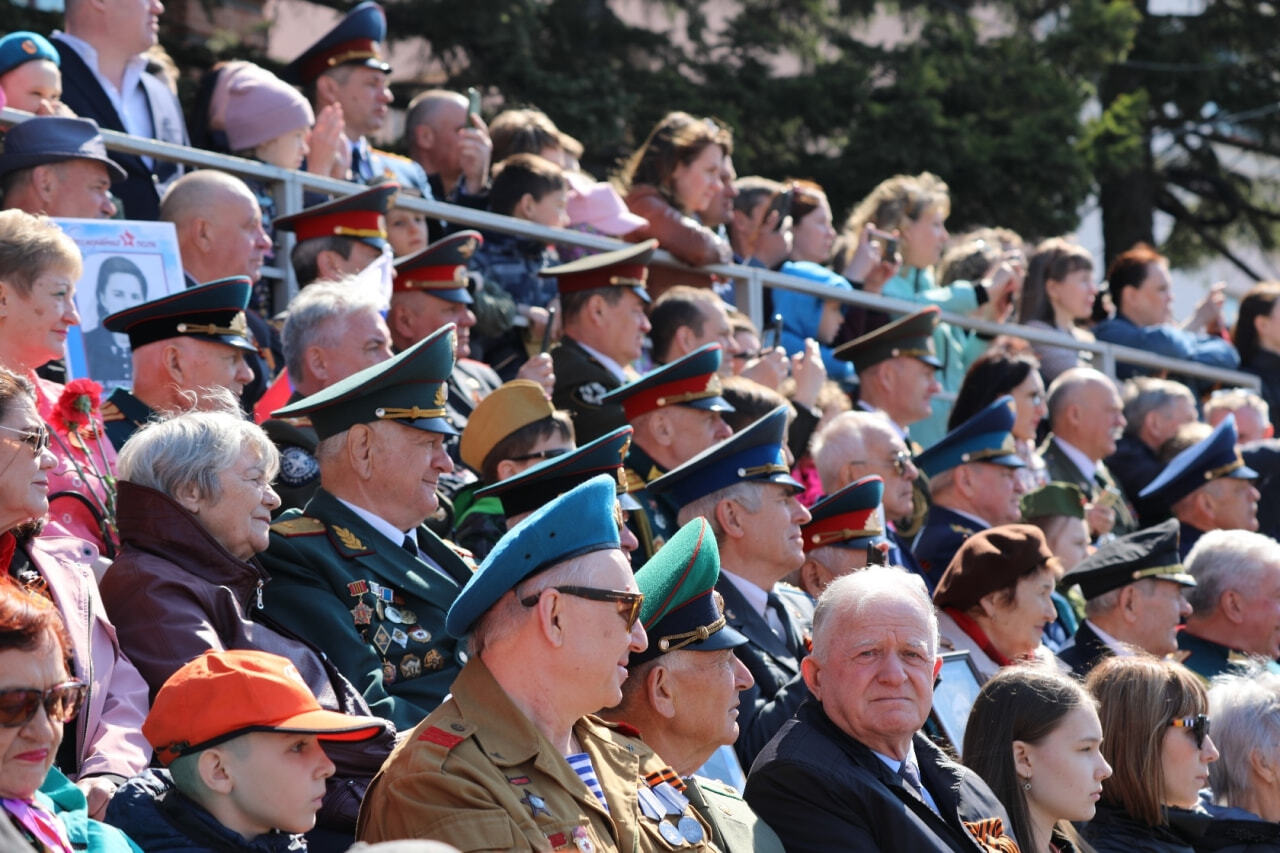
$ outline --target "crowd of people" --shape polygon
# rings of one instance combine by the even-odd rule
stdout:
[[[537,108],[505,109],[486,122],[477,95],[429,89],[407,106],[402,156],[373,148],[390,108],[383,10],[365,1],[277,75],[246,61],[220,63],[203,76],[194,114],[183,115],[155,42],[160,3],[121,6],[68,0],[64,31],[0,37],[0,102],[34,115],[4,131],[0,167],[0,835],[5,851],[690,850],[727,851],[1280,851],[1280,450],[1269,414],[1280,401],[1280,283],[1258,283],[1228,326],[1221,286],[1211,287],[1186,323],[1173,320],[1168,260],[1141,244],[1103,265],[1066,236],[1029,243],[1006,227],[948,234],[949,188],[929,172],[886,178],[838,224],[821,185],[734,173],[732,129],[716,119],[670,112],[608,181],[581,170],[582,145]],[[54,218],[115,218],[173,223],[187,287],[163,295],[127,257],[102,264],[95,277],[99,321],[82,339],[89,376],[68,376],[65,362],[85,256]],[[106,149],[99,128],[198,147],[363,185],[280,216],[268,183]],[[400,205],[416,195],[551,227],[622,239],[612,252],[459,227]],[[758,266],[826,286],[825,296],[779,289],[768,295],[763,329],[734,305],[734,284],[706,268],[725,263]],[[1168,358],[1168,370],[1101,372],[1070,340],[1115,342]],[[1058,345],[987,335],[941,320],[942,311],[1063,333]],[[1255,372],[1261,392],[1179,376],[1183,361]],[[903,317],[851,305],[841,294],[862,290],[918,304]],[[300,289],[282,306],[262,277],[268,264],[289,265]],[[683,265],[649,265],[659,246]]]

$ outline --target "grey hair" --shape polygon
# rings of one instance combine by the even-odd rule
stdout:
[[[1231,388],[1214,391],[1204,406],[1205,421],[1211,421],[1211,416],[1219,411],[1230,413],[1243,408],[1249,408],[1258,413],[1264,423],[1269,421],[1269,405],[1260,395],[1246,388]]]
[[[591,554],[584,554],[570,559],[523,579],[515,585],[516,595],[509,597],[504,595],[475,621],[467,638],[470,655],[477,656],[491,645],[514,633],[530,610],[521,603],[520,599],[539,594],[544,590],[553,586],[568,585],[590,585],[595,568],[584,559]]]
[[[819,598],[814,613],[812,625],[813,654],[821,660],[832,630],[829,625],[839,613],[855,615],[864,607],[887,598],[914,602],[926,613],[930,639],[930,653],[936,655],[939,639],[937,614],[923,579],[918,575],[898,566],[870,566],[859,571],[844,575],[833,580]]]
[[[712,533],[719,540],[723,535],[724,531],[716,516],[716,508],[721,501],[732,500],[740,504],[750,513],[760,512],[763,501],[762,483],[750,481],[738,481],[701,497],[680,508],[677,517],[678,523],[682,526],[697,517],[705,518]]]
[[[846,411],[833,418],[812,436],[810,451],[824,490],[829,494],[839,486],[839,474],[841,467],[865,451],[864,431],[880,426],[888,427],[889,423],[887,416],[881,412]]]
[[[1127,422],[1126,432],[1131,435],[1137,435],[1147,415],[1160,410],[1179,399],[1189,400],[1194,406],[1195,398],[1189,388],[1180,382],[1152,377],[1136,377],[1125,382],[1123,387],[1124,413]]]
[[[345,343],[338,339],[339,324],[350,317],[365,311],[379,312],[380,302],[374,294],[365,292],[355,286],[356,276],[348,276],[339,280],[318,282],[302,289],[289,305],[287,318],[282,331],[282,346],[287,369],[296,381],[302,379],[306,350],[312,346],[336,346]]]
[[[1085,612],[1086,618],[1093,618],[1111,612],[1118,606],[1122,590],[1129,585],[1124,585],[1115,589],[1110,590],[1085,602]],[[1145,596],[1150,596],[1154,591],[1155,586],[1158,581],[1154,578],[1142,578],[1130,584],[1141,589]]]
[[[1049,420],[1051,425],[1060,418],[1066,408],[1073,403],[1079,391],[1089,385],[1098,384],[1114,389],[1115,385],[1112,379],[1105,374],[1093,368],[1076,367],[1066,370],[1051,383],[1048,389],[1046,402]]]
[[[266,478],[274,480],[279,467],[279,452],[262,429],[253,423],[227,411],[190,411],[144,425],[121,448],[117,462],[120,479],[175,497],[187,487],[194,486],[200,498],[215,501],[221,498],[218,481],[219,474],[233,466],[244,449],[250,448],[264,464]]]
[[[1210,781],[1216,803],[1223,805],[1240,805],[1250,787],[1250,758],[1255,749],[1274,756],[1280,744],[1280,676],[1257,664],[1220,674],[1212,680],[1208,695],[1213,727],[1213,740],[1220,753],[1220,759],[1210,765]]]
[[[1280,565],[1280,543],[1263,534],[1241,530],[1215,530],[1204,533],[1192,548],[1184,562],[1187,572],[1195,577],[1198,586],[1186,590],[1186,598],[1196,617],[1204,617],[1216,610],[1223,593],[1230,589],[1245,591],[1255,588],[1264,569],[1267,565]]]

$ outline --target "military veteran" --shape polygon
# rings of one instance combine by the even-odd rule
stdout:
[[[335,280],[360,273],[388,250],[386,218],[399,185],[390,181],[379,184],[361,192],[309,207],[297,213],[275,219],[274,226],[276,232],[292,232],[296,239],[290,258],[298,284],[301,288],[320,280]]]
[[[285,512],[271,528],[270,544],[262,559],[273,579],[264,594],[264,614],[322,650],[365,697],[374,713],[392,720],[401,731],[413,727],[443,700],[463,660],[457,645],[444,631],[444,615],[472,573],[460,554],[422,525],[437,509],[436,485],[441,474],[453,470],[443,440],[454,432],[444,416],[445,382],[453,363],[453,326],[448,326],[403,353],[359,372],[275,413],[275,417],[308,415],[317,433],[321,487],[304,509]]]
[[[927,851],[1018,851],[1017,844],[1003,833],[1009,822],[1003,806],[981,778],[951,760],[919,731],[931,710],[934,680],[940,667],[936,616],[922,580],[896,567],[873,567],[837,579],[824,591],[814,615],[813,652],[803,662],[804,677],[812,696],[766,746],[752,768],[745,791],[746,802],[785,840],[788,853],[829,853],[836,850]]]
[[[118,450],[137,429],[158,413],[171,413],[220,405],[220,395],[207,393],[211,389],[225,389],[238,398],[253,375],[245,357],[258,352],[244,314],[252,291],[250,278],[237,275],[160,297],[106,316],[101,323],[109,331],[127,334],[131,350],[133,384],[131,389],[116,388],[101,407],[107,436]]]
[[[110,194],[111,185],[126,178],[125,170],[108,157],[103,139],[95,122],[90,119],[49,116],[33,118],[11,128],[5,133],[3,151],[0,155],[0,189],[3,195],[2,207],[56,217],[104,219],[113,217],[118,210]]]
[[[648,637],[638,620],[644,600],[627,559],[619,548],[615,479],[602,474],[558,497],[517,525],[499,542],[450,608],[446,625],[451,635],[467,638],[470,657],[452,687],[452,696],[412,731],[392,755],[365,796],[357,835],[366,842],[415,837],[445,841],[465,850],[539,851],[552,849],[670,851],[677,833],[681,850],[715,850],[685,795],[660,780],[677,775],[633,733],[588,715],[620,701],[630,653],[645,651]],[[647,817],[648,809],[662,812],[659,821]]]
[[[601,401],[607,405],[620,403],[627,421],[635,431],[626,462],[627,489],[643,510],[631,518],[631,527],[641,545],[634,558],[639,562],[649,559],[676,530],[676,510],[665,499],[648,493],[646,487],[648,483],[733,434],[722,414],[734,409],[723,396],[719,374],[723,354],[719,344],[707,344],[607,394]]]
[[[834,579],[872,564],[887,564],[890,551],[884,523],[881,501],[884,491],[884,482],[879,476],[871,475],[857,480],[821,499],[810,508],[812,519],[802,529],[805,559],[796,576],[797,585],[815,600]]]
[[[726,624],[721,596],[713,589],[719,574],[719,551],[707,520],[699,517],[685,524],[636,574],[636,582],[645,597],[640,616],[649,639],[645,651],[631,653],[621,704],[601,712],[602,717],[635,727],[644,739],[683,779],[666,781],[682,789],[711,826],[716,846],[727,853],[783,850],[777,835],[751,812],[735,788],[695,774],[719,746],[731,746],[737,739],[738,695],[753,683],[749,672],[732,651],[748,639]],[[640,806],[647,820],[662,822],[662,812],[644,805],[653,802],[644,796]],[[659,825],[659,830],[677,846],[675,834]],[[675,827],[694,834],[692,824]]]

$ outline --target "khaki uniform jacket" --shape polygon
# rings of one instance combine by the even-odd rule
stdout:
[[[716,851],[709,841],[675,847],[662,840],[657,822],[643,816],[636,793],[648,774],[665,768],[663,761],[638,739],[624,734],[619,726],[591,717],[580,718],[573,731],[591,761],[609,806],[607,811],[559,753],[512,702],[479,657],[468,662],[453,685],[452,697],[417,726],[392,754],[364,797],[357,832],[360,841],[375,842],[397,839],[427,839],[448,842],[463,851],[672,851]],[[711,837],[704,823],[696,817],[706,839]],[[686,805],[685,816],[692,817],[695,810]]]

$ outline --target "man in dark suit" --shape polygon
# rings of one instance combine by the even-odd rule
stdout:
[[[574,419],[577,441],[583,444],[627,423],[621,404],[604,402],[605,394],[639,377],[630,364],[641,355],[645,335],[651,327],[644,311],[650,299],[644,285],[648,277],[648,262],[658,243],[654,239],[630,248],[587,256],[564,265],[542,269],[539,275],[556,277],[560,298],[564,336],[552,353],[555,380],[553,401],[557,408],[569,410]]]
[[[1118,440],[1126,424],[1122,402],[1113,380],[1097,370],[1089,368],[1073,368],[1058,375],[1047,391],[1048,418],[1051,431],[1039,451],[1045,462],[1049,480],[1074,483],[1089,497],[1090,503],[1086,510],[1086,519],[1094,538],[1110,533],[1121,535],[1136,530],[1137,522],[1118,484],[1102,461],[1115,452]]]
[[[59,53],[63,87],[62,100],[77,116],[94,119],[100,127],[144,138],[184,145],[190,144],[178,98],[163,80],[148,71],[145,52],[157,42],[158,19],[164,8],[158,0],[129,3],[97,3],[86,0],[69,0],[66,5],[65,31],[55,33],[52,40]],[[145,156],[112,151],[111,157],[129,176],[113,188],[123,203],[126,219],[155,220],[163,187],[183,172],[181,164]]]
[[[1081,679],[1107,656],[1141,650],[1156,656],[1171,654],[1178,649],[1178,628],[1180,621],[1191,613],[1191,608],[1183,596],[1183,589],[1196,586],[1195,579],[1183,569],[1178,552],[1178,522],[1168,521],[1106,543],[1062,579],[1063,588],[1078,584],[1085,601],[1086,617],[1074,637],[1057,655]]]
[[[722,560],[722,574],[715,587],[724,598],[726,622],[749,640],[735,651],[751,673],[756,685],[741,695],[737,750],[743,768],[750,767],[755,755],[808,695],[800,674],[800,661],[807,651],[813,602],[800,589],[779,582],[804,562],[801,528],[811,516],[795,497],[803,489],[790,475],[783,448],[788,408],[782,405],[759,420],[649,484],[650,494],[667,497],[678,510],[677,522],[683,524],[698,516],[706,517],[715,533]]]
[[[1149,502],[1139,498],[1139,492],[1159,474],[1163,467],[1158,454],[1164,442],[1173,437],[1182,425],[1199,420],[1195,398],[1186,386],[1176,381],[1151,377],[1134,377],[1123,386],[1125,432],[1116,443],[1116,450],[1106,458],[1106,466],[1135,510],[1139,527],[1148,527],[1169,518],[1169,507],[1161,502]]]
[[[308,415],[320,439],[321,488],[303,510],[287,511],[272,527],[270,546],[261,557],[273,580],[264,597],[264,613],[325,653],[334,664],[363,693],[373,712],[393,721],[401,731],[411,729],[442,702],[463,662],[462,646],[445,631],[444,617],[472,572],[460,555],[423,525],[439,506],[434,483],[453,468],[443,443],[454,431],[444,414],[445,380],[453,365],[454,329],[450,326],[391,359],[357,373],[273,414],[278,417]]]

